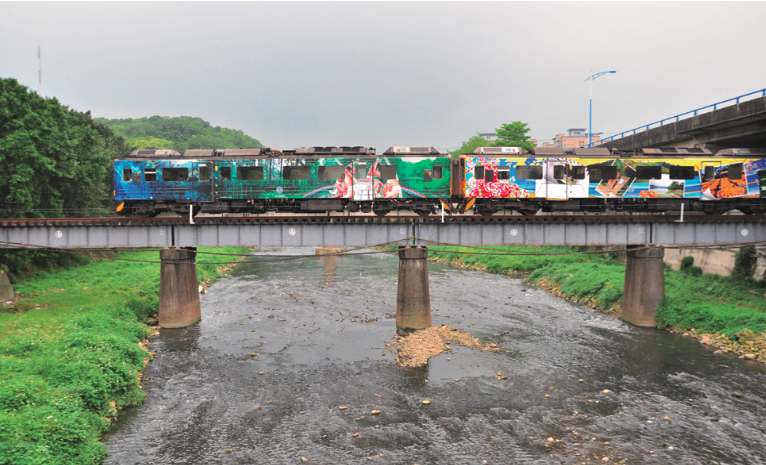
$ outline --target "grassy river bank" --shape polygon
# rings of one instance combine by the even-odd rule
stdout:
[[[657,313],[658,327],[699,338],[702,343],[717,347],[721,353],[731,352],[745,358],[766,362],[766,282],[753,280],[743,275],[728,277],[713,275],[702,275],[692,266],[683,271],[665,270],[666,298]],[[449,263],[456,266],[509,275],[526,275],[525,281],[549,291],[561,297],[619,316],[624,287],[625,266],[609,254],[571,255],[499,255],[514,253],[534,253],[577,252],[575,247],[500,247],[489,249],[449,247],[429,247],[429,259]]]
[[[78,266],[50,271],[38,271],[13,285],[19,296],[17,303],[4,307],[0,316],[0,464],[98,464],[107,452],[98,439],[116,419],[118,410],[141,402],[145,396],[141,389],[141,373],[152,356],[146,349],[147,340],[154,331],[144,321],[157,312],[159,286],[159,257],[158,251],[115,252],[112,257]],[[201,254],[197,256],[199,282],[213,281],[231,267],[214,263],[233,262],[235,257]],[[247,248],[200,249],[199,252],[249,253]]]

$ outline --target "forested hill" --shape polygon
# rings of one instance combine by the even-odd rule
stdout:
[[[182,152],[188,149],[243,148],[253,148],[264,147],[259,141],[247,135],[243,131],[234,129],[215,127],[201,118],[188,116],[172,117],[153,116],[133,119],[116,119],[94,118],[94,120],[110,128],[116,133],[126,138],[128,145],[133,149],[174,149]]]

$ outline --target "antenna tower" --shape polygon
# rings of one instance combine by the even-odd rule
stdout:
[[[38,73],[38,94],[41,95],[41,48],[42,47],[38,46],[38,62],[39,66]]]

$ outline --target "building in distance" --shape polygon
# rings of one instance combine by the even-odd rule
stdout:
[[[552,143],[544,143],[543,146],[563,148],[577,148],[583,146],[587,146],[589,142],[587,128],[571,128],[567,130],[567,134],[557,134]],[[600,140],[601,133],[593,133],[592,141],[595,142]]]

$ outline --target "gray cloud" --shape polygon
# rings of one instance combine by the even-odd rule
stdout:
[[[432,145],[442,148],[455,147],[476,131],[489,131],[512,119],[528,122],[536,139],[549,139],[571,127],[588,126],[588,84],[583,81],[591,72],[615,69],[619,73],[598,79],[594,85],[594,130],[611,134],[766,86],[766,30],[762,26],[766,6],[762,3],[430,3],[0,3],[0,77],[13,77],[34,89],[37,85],[37,44],[43,47],[43,92],[74,108],[110,118],[161,115],[197,115],[217,125],[241,129],[266,144],[282,148],[310,145],[368,144],[382,150],[392,145]]]

